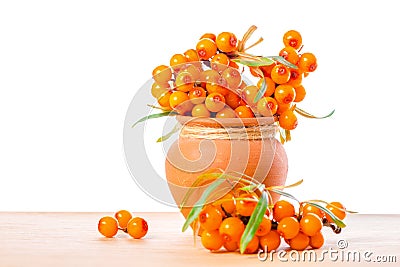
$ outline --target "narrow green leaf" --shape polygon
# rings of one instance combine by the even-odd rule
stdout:
[[[297,107],[294,110],[299,114],[307,118],[318,119],[322,119],[327,118],[333,115],[335,111],[335,109],[330,112],[330,113],[326,115],[321,117],[313,115]]]
[[[346,227],[346,224],[330,211],[330,210],[323,206],[314,202],[307,201],[303,202],[306,203],[316,207],[320,209],[324,212],[330,216],[336,225],[342,228]]]
[[[264,95],[267,89],[267,85],[264,77],[262,77],[262,82],[261,87],[258,91],[255,97],[254,102],[257,103]]]
[[[261,196],[254,210],[244,231],[241,238],[240,243],[240,253],[242,253],[243,254],[246,248],[249,243],[253,238],[258,228],[261,223],[264,216],[267,208],[268,206],[268,197],[265,191],[263,191]]]
[[[164,135],[157,139],[157,142],[162,142],[168,139],[174,134],[180,130],[182,126],[181,125],[180,123],[177,123],[172,130],[165,135]]]
[[[225,178],[218,178],[218,179],[208,186],[206,190],[205,190],[200,198],[196,203],[190,212],[182,228],[182,232],[186,231],[187,229],[190,225],[198,216],[207,200],[208,197],[212,191],[213,191],[225,181]]]
[[[269,188],[271,189],[266,189],[268,190],[275,193],[279,194],[288,198],[290,198],[296,201],[296,202],[300,202],[297,198],[290,194],[281,190],[273,188]]]
[[[297,69],[298,67],[294,64],[293,64],[285,59],[281,56],[270,56],[269,58],[273,59],[286,66],[290,68]]]
[[[137,124],[138,124],[147,120],[157,118],[168,116],[178,115],[178,113],[172,111],[169,111],[165,112],[154,114],[149,115],[142,118],[135,122],[132,126],[133,129]]]
[[[274,63],[274,61],[267,58],[259,58],[256,60],[244,59],[238,58],[234,58],[233,61],[240,64],[251,67],[255,67],[266,66],[270,65]]]

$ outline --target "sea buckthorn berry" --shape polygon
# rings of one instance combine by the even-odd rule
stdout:
[[[185,102],[185,101],[189,101],[189,97],[187,93],[180,91],[176,91],[172,93],[169,100],[171,108],[175,108],[179,105]]]
[[[229,67],[237,69],[239,69],[239,65],[235,62],[230,60],[229,65]]]
[[[136,239],[139,239],[143,237],[147,234],[148,230],[148,225],[146,221],[142,218],[138,217],[134,217],[128,222],[127,229],[128,234],[132,237]]]
[[[157,100],[160,97],[166,92],[170,89],[170,85],[167,83],[160,84],[156,82],[155,81],[152,85],[151,92],[152,96],[156,98]]]
[[[261,87],[264,80],[265,82],[266,89],[264,95],[266,97],[267,97],[271,96],[275,91],[276,85],[274,81],[270,78],[269,77],[265,77],[258,80],[257,87],[261,89]]]
[[[195,80],[193,76],[190,72],[186,71],[180,71],[177,76],[175,82],[176,89],[179,91],[186,92],[187,92],[194,88],[193,87],[195,82]]]
[[[165,65],[160,65],[154,69],[152,73],[153,77],[154,80],[159,83],[167,83],[172,77],[172,73],[171,68]]]
[[[193,107],[191,113],[192,117],[196,117],[209,118],[211,115],[210,111],[207,109],[206,105],[202,103],[203,104],[198,104]]]
[[[229,32],[221,32],[216,38],[216,43],[219,50],[226,53],[232,52],[236,50],[237,40],[236,36],[233,33]]]
[[[227,87],[227,83],[225,79],[221,77],[219,77],[215,80],[217,81],[210,82],[206,84],[206,89],[209,94],[214,93],[218,93],[223,95],[224,96],[228,94],[230,90]]]
[[[241,220],[237,217],[229,217],[225,219],[224,219],[221,224],[219,230],[220,235],[222,236],[225,242],[229,242],[234,241],[238,242],[240,239],[244,231],[245,227],[245,226]]]
[[[279,234],[276,230],[271,230],[270,232],[265,235],[260,237],[259,240],[260,246],[263,251],[270,252],[273,250],[277,250],[279,247],[281,242],[281,238]]]
[[[229,107],[226,107],[224,108],[216,114],[216,118],[236,118],[236,114],[234,110],[233,109]]]
[[[245,101],[247,105],[251,106],[255,106],[257,103],[254,101],[256,97],[259,90],[259,88],[258,87],[253,85],[248,85],[250,86],[246,86],[243,90],[243,98]]]
[[[186,56],[187,62],[192,62],[193,65],[193,62],[198,62],[200,60],[196,50],[192,49],[189,49],[185,52],[184,53],[185,58]]]
[[[198,42],[196,46],[196,50],[198,54],[200,59],[204,60],[208,60],[209,59],[215,55],[217,51],[217,47],[214,41],[208,38],[203,38]]]
[[[267,234],[271,231],[271,228],[272,224],[270,219],[265,217],[264,216],[255,234],[257,236],[263,236]]]
[[[204,102],[207,94],[205,90],[201,87],[194,87],[189,91],[189,95],[190,101],[194,104],[200,104]]]
[[[243,216],[251,216],[257,204],[257,200],[252,194],[248,193],[240,195],[242,196],[239,197],[244,199],[237,200],[236,205],[236,209],[237,213]],[[245,199],[249,199],[250,200],[245,200]]]
[[[290,76],[289,81],[285,84],[292,85],[294,87],[301,85],[302,81],[302,75],[298,69],[290,69]]]
[[[247,254],[252,254],[257,252],[259,248],[259,238],[256,236],[254,236],[250,241],[246,247],[244,253]]]
[[[292,217],[284,217],[279,221],[277,229],[280,234],[286,239],[290,239],[293,238],[299,233],[300,227],[299,223],[296,218]]]
[[[227,85],[230,89],[235,90],[238,88],[242,81],[241,75],[239,71],[238,70],[234,68],[228,67],[221,73],[221,77],[225,79],[227,83]]]
[[[278,104],[276,100],[274,98],[270,97],[262,97],[257,103],[257,110],[262,116],[266,117],[270,117],[276,113],[278,108]]]
[[[201,235],[201,241],[203,246],[211,251],[218,251],[222,246],[224,242],[223,238],[222,237],[219,233],[218,230],[204,230]]]
[[[104,236],[108,238],[114,237],[117,234],[118,230],[118,225],[117,220],[112,217],[108,216],[107,216],[100,219],[98,225],[98,231]]]
[[[312,236],[310,236],[309,244],[312,248],[317,249],[321,248],[323,246],[324,242],[324,238],[321,232],[319,232]]]
[[[284,84],[276,87],[274,95],[275,98],[278,103],[289,104],[295,99],[295,89],[290,85]]]
[[[296,49],[290,46],[286,46],[279,52],[279,56],[283,57],[285,59],[291,63],[295,65],[297,65],[298,61],[299,61],[299,57],[298,53]]]
[[[259,67],[263,73],[264,75],[264,77],[269,77],[270,79],[271,75],[272,69],[278,64],[274,63],[273,64],[265,66],[261,66]]]
[[[291,103],[288,104],[280,103],[279,102],[278,107],[276,114],[280,115],[284,112],[291,109],[292,105],[291,107]]]
[[[132,215],[129,211],[125,210],[121,210],[117,212],[116,212],[114,216],[117,220],[119,225],[119,227],[124,229],[126,228],[129,221],[132,217]]]
[[[216,35],[212,33],[206,33],[202,35],[199,40],[203,39],[204,38],[208,38],[214,41],[215,43],[216,39]]]
[[[232,241],[228,242],[224,242],[223,246],[226,250],[230,252],[234,252],[238,250],[239,249],[238,242],[236,241]]]
[[[204,88],[206,88],[206,85],[209,83],[216,83],[220,77],[219,73],[217,71],[210,69],[209,69],[202,72],[201,72],[200,76],[201,86]]]
[[[303,53],[300,57],[299,61],[298,66],[301,72],[311,72],[315,71],[318,65],[317,64],[317,60],[314,54],[310,53]]]
[[[240,96],[234,91],[230,91],[225,97],[226,104],[233,109],[235,109],[242,104],[242,100]]]
[[[296,128],[298,123],[297,117],[291,109],[284,111],[279,117],[279,126],[286,130],[292,130]]]
[[[309,245],[310,239],[307,235],[301,232],[300,231],[297,235],[288,241],[289,246],[293,249],[299,251],[305,250]]]
[[[285,217],[290,217],[295,215],[295,210],[293,205],[289,202],[285,200],[279,200],[274,204],[273,211],[273,218],[278,222]]]
[[[219,53],[215,55],[214,56],[211,60],[211,68],[219,72],[221,72],[227,68],[229,64],[230,61],[228,56],[226,54],[222,53]]]
[[[215,206],[209,205],[204,208],[203,209],[198,216],[198,217],[201,227],[209,231],[219,229],[219,227],[222,222],[223,217],[221,213]]]
[[[196,82],[200,80],[201,74],[201,69],[194,64],[197,62],[193,62],[189,64],[188,64],[179,71],[183,72],[181,71],[189,72],[192,76],[193,78]]]
[[[313,236],[314,235],[322,229],[322,223],[321,219],[317,215],[312,213],[309,213],[305,215],[304,214],[300,221],[300,228],[303,233],[309,236]]]
[[[320,209],[314,206],[309,204],[304,204],[306,205],[302,206],[301,211],[302,215],[304,216],[310,213],[312,213],[316,215],[320,218],[324,218],[324,212]]]
[[[167,91],[161,95],[157,100],[159,105],[163,108],[169,110],[171,110],[172,109],[170,105],[170,98],[172,94],[172,92],[171,91]]]
[[[289,30],[284,34],[283,39],[284,46],[288,46],[293,47],[293,48],[298,50],[301,46],[302,44],[302,37],[300,33],[298,31],[294,30]]]
[[[329,210],[337,217],[341,220],[343,220],[346,216],[345,207],[339,202],[331,202],[325,207]],[[326,213],[326,217],[328,221],[332,223],[333,221],[333,219],[327,214]]]
[[[225,106],[225,99],[223,95],[219,93],[211,93],[206,97],[205,104],[208,110],[212,112],[218,112],[224,108]]]
[[[242,118],[252,118],[256,116],[254,114],[250,107],[242,105],[236,108],[235,111],[237,115],[237,117]]]
[[[231,214],[235,211],[236,207],[235,199],[232,193],[227,193],[223,198],[224,201],[221,204],[221,206],[226,213]]]
[[[279,84],[283,84],[288,82],[290,78],[290,72],[289,68],[281,64],[279,64],[274,67],[273,68],[271,72],[271,78],[275,83]]]
[[[181,67],[183,67],[186,62],[187,62],[187,58],[184,55],[180,54],[175,54],[171,57],[170,61],[170,65],[174,70],[175,71],[179,71]]]
[[[296,96],[294,100],[292,101],[295,102],[299,102],[303,101],[306,95],[306,91],[303,85],[299,85],[299,86],[294,87],[296,94]]]

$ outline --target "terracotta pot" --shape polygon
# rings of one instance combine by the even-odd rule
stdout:
[[[272,118],[226,119],[195,118],[191,117],[177,116],[177,120],[183,125],[179,138],[169,149],[165,163],[166,177],[169,183],[169,187],[177,205],[180,206],[187,191],[201,174],[218,170],[223,170],[230,173],[235,172],[243,173],[268,186],[275,185],[284,185],[287,177],[288,161],[284,148],[279,141],[275,139],[276,129]],[[182,213],[186,218],[192,206],[202,194],[207,185],[197,187]],[[273,201],[278,200],[280,196],[272,194]],[[227,186],[225,191],[222,195],[230,190]]]

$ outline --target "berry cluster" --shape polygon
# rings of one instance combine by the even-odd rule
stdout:
[[[148,225],[146,221],[142,218],[138,217],[133,217],[129,211],[125,210],[121,210],[115,213],[114,217],[108,216],[103,217],[99,220],[98,227],[98,231],[104,236],[108,238],[112,238],[117,234],[118,230],[122,230],[123,232],[127,233],[132,237],[136,239],[140,239],[146,235],[148,230]]]
[[[298,212],[296,213],[294,205],[286,200],[278,200],[271,208],[267,210],[254,234],[253,238],[249,241],[243,252],[247,254],[256,253],[259,249],[269,251],[278,249],[282,238],[293,250],[303,250],[309,247],[316,249],[322,247],[324,240],[321,230],[324,225],[330,227],[338,234],[341,228],[337,227],[330,216],[316,206],[306,203],[300,203]],[[242,235],[257,204],[258,200],[257,195],[253,193],[244,193],[236,197],[229,192],[223,199],[204,207],[197,217],[200,224],[200,232],[202,245],[207,249],[214,251],[218,251],[223,247],[228,251],[238,251]],[[345,218],[346,212],[342,204],[338,202],[332,202],[325,207],[341,220]]]
[[[279,56],[271,57],[254,56],[247,53],[244,44],[255,29],[251,27],[240,42],[232,32],[223,32],[217,35],[210,33],[203,34],[197,43],[195,49],[190,49],[182,54],[176,54],[171,57],[169,65],[161,65],[156,67],[152,73],[154,81],[151,90],[152,95],[156,98],[161,108],[166,111],[172,111],[177,114],[196,117],[238,118],[250,118],[260,116],[274,116],[280,127],[287,131],[295,129],[298,121],[294,111],[301,113],[301,110],[297,109],[295,103],[301,102],[307,93],[302,85],[302,79],[317,68],[316,57],[311,53],[300,53],[303,47],[301,34],[294,30],[287,31],[283,37],[284,48],[280,51]],[[244,69],[240,70],[238,63],[248,67],[251,74],[259,79],[257,85],[253,85],[242,77]]]

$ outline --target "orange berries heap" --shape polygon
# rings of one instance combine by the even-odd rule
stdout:
[[[321,231],[323,226],[330,226],[337,234],[340,228],[335,225],[330,217],[323,212],[320,208],[306,202],[298,204],[300,205],[297,213],[295,207],[291,202],[284,200],[279,200],[274,205],[267,209],[266,213],[263,217],[253,237],[249,242],[244,252],[246,254],[256,253],[260,250],[266,251],[277,250],[281,245],[283,240],[291,249],[298,250],[303,250],[308,248],[317,249],[323,246],[324,242],[324,238]],[[231,192],[226,195],[221,199],[211,204],[204,206],[198,216],[198,222],[200,226],[201,244],[207,249],[211,251],[218,251],[221,249],[232,252],[239,249],[242,235],[257,204],[258,198],[255,193],[242,193],[238,195]],[[340,219],[344,219],[346,215],[346,211],[342,204],[338,202],[332,202],[325,207]]]
[[[133,217],[129,211],[125,210],[121,210],[115,213],[114,217],[108,216],[103,217],[99,220],[98,227],[98,231],[104,236],[108,238],[112,238],[117,234],[118,230],[122,230],[123,232],[127,233],[132,237],[136,239],[140,239],[146,235],[148,231],[148,224],[143,218],[139,217]]]
[[[232,32],[223,32],[217,35],[210,33],[203,34],[197,42],[196,47],[181,54],[175,54],[170,59],[169,66],[163,65],[157,66],[152,73],[154,81],[151,90],[152,95],[156,98],[161,108],[166,111],[172,111],[177,114],[196,117],[238,118],[250,118],[262,116],[274,116],[275,120],[280,127],[287,131],[297,128],[298,120],[295,112],[304,115],[295,105],[305,99],[306,91],[302,83],[303,79],[317,68],[317,58],[311,53],[300,53],[303,47],[301,34],[293,29],[283,34],[283,46],[278,57],[263,57],[250,55],[243,46],[255,29],[253,25],[240,42]],[[257,86],[252,84],[241,75],[247,66],[251,74],[258,79]],[[243,65],[241,70],[237,64]]]

